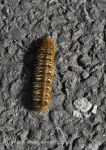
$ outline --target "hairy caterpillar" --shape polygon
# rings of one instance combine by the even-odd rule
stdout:
[[[51,101],[52,88],[53,76],[54,78],[55,62],[56,46],[56,44],[54,40],[49,36],[48,37],[44,37],[42,40],[41,46],[38,52],[37,53],[36,71],[34,74],[33,91],[33,97],[35,104],[35,108],[37,111],[46,112],[49,110],[49,106]]]

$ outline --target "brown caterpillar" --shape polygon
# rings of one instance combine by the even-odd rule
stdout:
[[[43,38],[41,46],[38,52],[37,53],[37,58],[36,71],[34,75],[33,90],[33,98],[35,102],[35,108],[37,111],[46,112],[49,110],[49,106],[51,101],[52,90],[52,86],[54,74],[55,66],[55,60],[56,48],[56,44],[54,40],[49,36]]]

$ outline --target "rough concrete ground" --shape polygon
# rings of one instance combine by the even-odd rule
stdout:
[[[104,0],[0,0],[0,150],[106,150],[106,1]],[[30,110],[31,92],[32,74],[35,51],[31,50],[38,39],[46,34],[51,35],[56,40],[58,48],[56,59],[56,66],[52,100],[49,113],[41,113]]]

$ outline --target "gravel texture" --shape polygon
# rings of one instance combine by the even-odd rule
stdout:
[[[0,150],[106,150],[106,0],[0,0]],[[53,89],[52,101],[49,113],[39,113],[32,109],[32,88],[34,64],[36,56],[36,49],[39,48],[40,42],[40,38],[47,34],[52,36],[56,40],[58,49],[56,56],[56,65]]]

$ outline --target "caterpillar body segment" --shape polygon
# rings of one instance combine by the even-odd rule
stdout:
[[[54,40],[49,36],[50,37],[45,37],[43,38],[41,46],[37,54],[37,64],[34,81],[33,88],[33,98],[35,102],[35,108],[37,111],[46,112],[49,110],[49,106],[51,101],[52,90],[52,86],[54,74],[55,66],[55,60],[56,48],[56,44]]]

